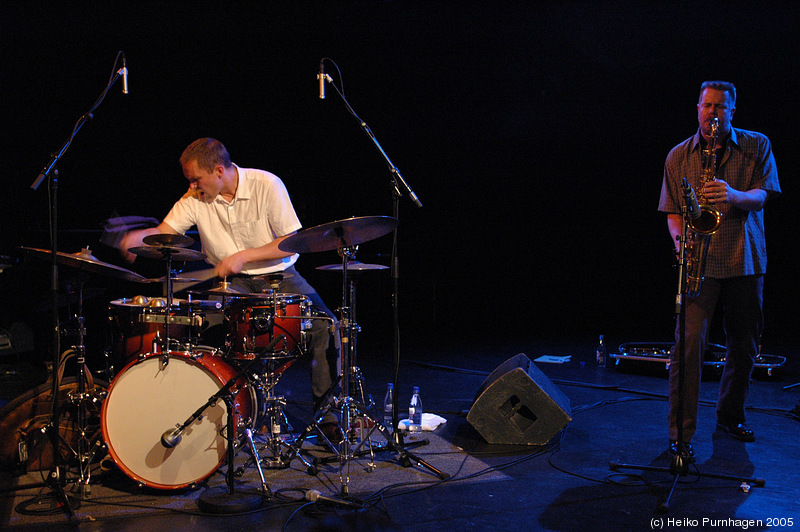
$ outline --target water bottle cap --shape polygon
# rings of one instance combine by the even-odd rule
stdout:
[[[387,385],[388,389],[393,389],[393,383],[388,383]]]
[[[419,393],[419,388],[418,386],[414,386],[413,389],[413,393]]]

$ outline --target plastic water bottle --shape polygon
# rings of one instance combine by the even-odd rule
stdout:
[[[420,432],[422,429],[422,419],[423,409],[419,391],[419,387],[414,386],[409,408],[409,432]]]
[[[605,367],[607,360],[607,351],[604,339],[604,335],[601,334],[599,337],[599,342],[596,353],[596,360],[598,367]]]
[[[386,394],[384,400],[384,426],[391,432],[393,428],[393,383],[388,383],[387,388]]]

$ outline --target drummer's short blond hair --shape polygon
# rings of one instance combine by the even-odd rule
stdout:
[[[218,164],[228,168],[232,165],[229,153],[223,144],[218,140],[211,138],[200,138],[191,143],[183,152],[180,158],[180,164],[183,166],[193,160],[197,161],[198,166],[208,171],[212,171]]]

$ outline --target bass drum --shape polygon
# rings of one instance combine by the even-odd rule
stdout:
[[[238,372],[211,348],[197,347],[191,353],[170,352],[165,366],[162,354],[151,354],[126,366],[112,382],[103,406],[101,422],[103,435],[111,457],[123,472],[131,478],[149,487],[168,490],[191,487],[204,480],[217,470],[226,458],[227,442],[225,437],[227,421],[227,407],[222,399],[204,410],[203,415],[185,428],[180,442],[172,448],[167,448],[160,442],[164,432],[184,423]],[[235,401],[234,423],[238,441],[240,428],[253,425],[253,416],[257,409],[257,400],[254,390],[243,376],[235,387]]]

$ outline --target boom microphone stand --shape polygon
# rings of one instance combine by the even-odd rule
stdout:
[[[321,58],[318,77],[320,92],[320,99],[324,99],[324,89],[326,81],[332,86],[343,102],[347,110],[358,122],[363,131],[370,139],[387,164],[391,175],[393,217],[399,220],[399,199],[405,194],[416,206],[421,208],[422,204],[414,192],[402,176],[397,167],[393,164],[369,127],[366,122],[361,119],[346,99],[343,92],[333,82],[332,78],[324,72],[324,63],[326,59],[333,63],[339,73],[339,77],[341,81],[341,73],[336,62],[329,58]],[[393,239],[391,259],[392,297],[392,311],[394,370],[393,379],[394,389],[398,390],[397,382],[399,377],[400,355],[399,300],[399,268],[398,245],[398,234],[396,226],[393,232]],[[399,393],[394,393],[393,398],[393,408],[392,433],[396,443],[402,444],[402,436],[398,430],[398,414],[399,408],[398,401]]]
[[[686,309],[685,302],[688,291],[688,265],[686,245],[689,233],[690,219],[695,219],[699,217],[700,211],[695,194],[690,184],[684,179],[683,183],[685,202],[682,212],[683,218],[683,227],[679,242],[679,260],[678,291],[676,297],[675,309],[679,321],[678,388],[677,424],[678,438],[677,453],[673,456],[669,468],[650,466],[610,463],[610,469],[617,471],[621,469],[634,469],[645,471],[667,472],[673,475],[671,487],[665,500],[661,502],[658,508],[659,513],[665,513],[669,508],[669,503],[680,478],[689,475],[689,466],[694,460],[689,455],[687,447],[683,443],[683,438],[685,371],[686,348],[685,343]],[[701,477],[714,478],[751,484],[760,487],[765,485],[765,479],[748,478],[717,474],[703,473],[697,471],[696,476]]]
[[[52,154],[50,159],[31,186],[35,192],[45,179],[50,179],[50,211],[49,215],[50,225],[51,251],[52,339],[51,351],[52,375],[52,394],[51,417],[47,430],[53,450],[53,465],[48,477],[48,484],[54,491],[54,496],[67,514],[70,520],[75,519],[75,514],[63,488],[66,481],[58,450],[59,442],[59,400],[60,382],[58,369],[60,364],[60,330],[58,304],[59,275],[57,258],[58,248],[57,242],[58,234],[57,202],[58,176],[57,164],[64,155],[84,123],[93,117],[92,113],[100,106],[109,90],[119,77],[123,77],[123,92],[127,94],[127,69],[124,53],[120,51],[116,57],[109,82],[90,110],[79,118],[70,135],[58,151]],[[116,70],[121,56],[123,63],[122,69]],[[83,386],[80,381],[78,387]]]

